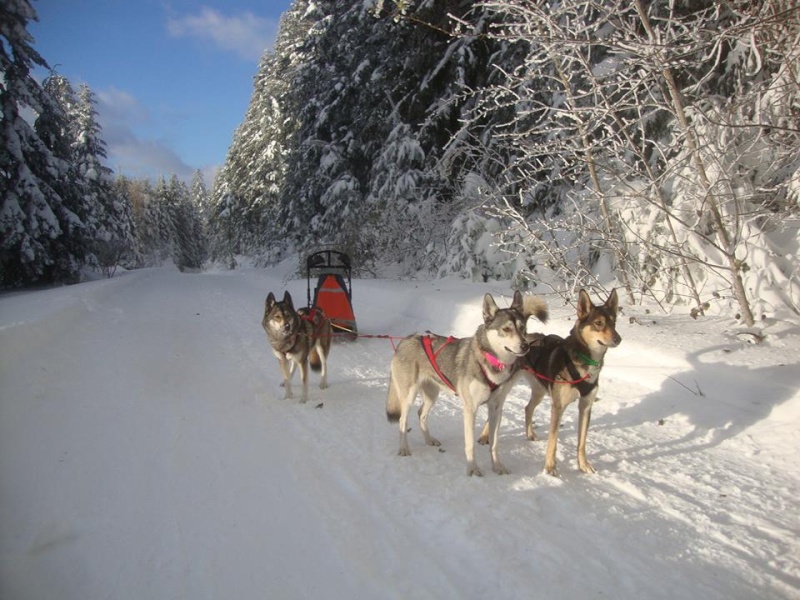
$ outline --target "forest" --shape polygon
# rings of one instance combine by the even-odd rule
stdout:
[[[41,83],[32,78],[31,67],[49,64],[32,47],[25,27],[36,15],[27,0],[13,0],[0,7],[1,126],[0,286],[76,281],[85,266],[106,270],[154,265],[170,259],[183,269],[213,264],[234,268],[240,256],[262,266],[329,244],[350,252],[362,276],[461,277],[479,281],[506,280],[519,289],[546,289],[568,297],[579,288],[619,288],[627,303],[654,302],[668,310],[676,305],[698,317],[709,312],[731,314],[749,327],[783,307],[800,313],[800,209],[800,10],[792,0],[732,1],[579,0],[549,1],[370,0],[353,2],[295,0],[283,17],[277,41],[261,58],[249,107],[235,133],[224,164],[208,190],[198,173],[189,185],[168,174],[156,182],[129,180],[104,166],[105,150],[90,88],[77,89],[55,71]]]

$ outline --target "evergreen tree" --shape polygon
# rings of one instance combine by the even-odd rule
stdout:
[[[305,59],[300,44],[319,14],[314,5],[306,0],[296,0],[281,19],[281,25],[274,49],[266,52],[260,63],[249,108],[241,125],[237,130],[226,160],[215,182],[208,225],[212,258],[230,262],[230,251],[246,253],[255,256],[271,253],[278,257],[284,248],[286,237],[278,225],[281,211],[280,201],[287,167],[288,144],[294,132],[296,120],[288,107],[288,91],[295,72]]]
[[[55,146],[60,142],[55,134],[63,124],[58,106],[34,79],[30,71],[33,66],[48,67],[46,62],[33,47],[27,29],[28,22],[36,19],[36,14],[27,0],[6,0],[0,6],[0,156],[0,285],[6,286],[38,282],[71,281],[77,278],[85,256],[85,249],[81,239],[84,235],[85,224],[59,193],[72,175],[68,162],[56,155],[22,116],[22,109],[27,108],[44,117],[41,130],[47,131],[48,141]]]
[[[455,137],[475,102],[469,90],[482,88],[490,78],[491,61],[516,56],[510,43],[489,41],[481,34],[460,38],[447,32],[455,27],[451,15],[462,18],[475,9],[471,1],[443,4],[424,2],[415,7],[404,5],[403,13],[392,20],[377,7],[333,2],[317,2],[317,9],[326,16],[311,31],[302,47],[306,59],[292,83],[290,108],[298,120],[282,196],[284,234],[294,236],[301,248],[328,241],[343,245],[357,254],[357,262],[393,260],[402,246],[405,264],[435,266],[437,252],[445,252],[447,233],[441,228],[463,208],[454,202],[467,200],[459,191],[462,181],[474,168],[499,169],[503,161],[498,149],[488,161],[485,154],[463,152],[468,146]],[[461,137],[478,136],[491,140],[493,133],[487,124],[474,123]],[[413,148],[413,159],[390,165],[393,157]],[[414,231],[420,235],[397,237],[404,231]],[[498,124],[508,117],[497,115]]]
[[[170,194],[165,180],[163,176],[157,180],[155,186],[147,185],[147,193],[140,231],[140,240],[146,256],[145,260],[148,266],[159,266],[173,257],[174,253],[173,241],[175,228],[173,221],[173,212],[170,207]]]
[[[64,242],[70,246],[65,252],[74,256],[83,263],[94,263],[96,250],[94,243],[96,239],[100,215],[99,207],[85,193],[85,182],[73,159],[73,145],[75,137],[73,126],[78,104],[78,100],[68,79],[54,72],[43,81],[43,90],[52,100],[52,109],[43,111],[36,120],[34,125],[37,133],[54,155],[66,165],[68,176],[55,182],[54,187],[66,207],[78,216],[83,226]]]
[[[168,187],[168,204],[173,226],[173,245],[174,249],[173,258],[175,263],[181,270],[188,269],[200,269],[206,257],[205,237],[203,233],[203,228],[198,209],[192,200],[190,192],[186,184],[173,175],[170,179]]]
[[[302,252],[326,242],[346,247],[359,265],[399,260],[410,270],[425,268],[485,279],[510,278],[521,285],[552,272],[554,286],[600,285],[597,275],[610,269],[633,297],[634,290],[671,303],[686,298],[700,309],[700,290],[732,289],[748,323],[747,296],[760,281],[747,273],[752,263],[771,273],[790,303],[797,296],[790,260],[778,268],[772,230],[795,236],[788,215],[797,203],[798,12],[783,0],[711,2],[501,0],[350,3],[296,0],[283,22],[278,45],[261,61],[251,104],[214,187],[210,225],[213,254],[230,261],[237,252],[275,258],[269,250],[288,240]]]
[[[134,250],[134,237],[131,207],[128,199],[118,193],[119,189],[114,185],[113,172],[105,163],[107,156],[101,128],[97,120],[94,92],[84,83],[79,89],[77,101],[72,121],[73,131],[72,153],[74,165],[83,181],[85,198],[96,207],[99,218],[94,247],[97,258],[101,266],[106,269],[116,266],[124,259],[131,263]]]
[[[161,204],[157,201],[155,191],[149,180],[134,181],[123,179],[119,183],[124,187],[132,205],[133,217],[135,224],[137,255],[139,264],[146,267],[159,265],[170,255],[165,249],[165,234],[163,224],[166,219],[161,208]]]
[[[189,186],[191,202],[195,205],[201,222],[207,223],[210,207],[210,202],[209,193],[202,173],[198,168],[194,174]]]

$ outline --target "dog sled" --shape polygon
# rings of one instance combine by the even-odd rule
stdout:
[[[335,250],[321,250],[308,256],[306,261],[307,279],[307,294],[309,306],[321,309],[330,319],[335,339],[344,339],[353,341],[357,339],[357,325],[352,306],[352,294],[351,263],[349,255]],[[312,304],[311,289],[312,279],[316,280]]]

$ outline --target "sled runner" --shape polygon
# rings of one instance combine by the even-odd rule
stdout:
[[[335,339],[357,340],[357,327],[352,305],[351,263],[349,255],[335,250],[322,250],[308,256],[306,262],[308,287],[307,292],[309,306],[316,307],[322,309],[331,322]],[[313,303],[311,301],[311,284],[312,278],[316,278]]]

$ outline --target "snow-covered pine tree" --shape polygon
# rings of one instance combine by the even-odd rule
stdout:
[[[31,75],[31,67],[38,66],[48,68],[47,63],[33,47],[27,28],[29,22],[36,19],[36,13],[27,0],[6,0],[0,4],[0,162],[0,286],[12,286],[40,282],[75,281],[85,258],[85,247],[82,240],[85,224],[58,193],[71,175],[68,162],[57,156],[39,136],[23,115],[23,110],[30,110],[51,122],[42,128],[48,131],[48,142],[61,143],[49,134],[55,133],[52,128],[60,119],[58,106]]]
[[[141,248],[146,266],[159,266],[173,258],[174,254],[174,231],[173,212],[170,206],[170,192],[166,181],[162,175],[152,187],[148,182],[146,186],[146,197],[144,209],[138,229]]]
[[[115,269],[122,261],[133,262],[135,240],[131,209],[127,197],[118,195],[118,190],[114,183],[113,172],[105,163],[107,155],[101,127],[97,119],[96,103],[94,94],[87,84],[82,84],[79,88],[77,100],[71,120],[73,132],[72,150],[73,162],[83,183],[85,199],[94,206],[98,216],[98,223],[94,245],[94,252],[100,267],[107,271]]]
[[[390,244],[378,228],[384,208],[392,214],[402,214],[407,207],[427,216],[438,215],[427,223],[440,222],[439,216],[450,212],[464,161],[454,160],[445,165],[441,160],[443,146],[459,126],[459,117],[466,103],[455,80],[477,85],[484,75],[489,48],[480,40],[468,45],[449,35],[446,28],[454,26],[448,13],[466,14],[472,2],[439,3],[425,2],[407,8],[401,18],[391,18],[376,4],[351,5],[333,2],[320,2],[317,7],[328,17],[313,30],[306,43],[308,59],[294,83],[291,94],[299,123],[288,171],[284,199],[286,232],[300,233],[301,246],[327,241],[344,245],[357,254],[357,263],[365,264]],[[393,195],[397,186],[386,187],[386,160],[398,146],[396,125],[404,124],[404,137],[422,151],[422,163],[412,167],[422,184],[410,207],[408,194]],[[413,245],[421,261],[432,252],[429,244]],[[444,245],[446,231],[430,237],[440,250]],[[378,189],[391,196],[377,198]]]
[[[65,207],[79,217],[82,226],[74,230],[72,235],[64,237],[63,243],[68,247],[58,252],[60,256],[72,256],[84,263],[95,263],[95,242],[100,213],[95,203],[91,202],[85,193],[85,184],[73,159],[73,120],[78,101],[75,93],[67,78],[53,72],[42,82],[43,90],[52,100],[46,109],[38,115],[34,124],[35,131],[55,156],[66,164],[69,175],[53,184]]]
[[[208,189],[201,171],[198,168],[195,172],[189,185],[190,198],[197,210],[200,219],[204,225],[207,221],[210,208],[210,201]]]
[[[127,197],[131,203],[135,234],[135,242],[137,266],[153,266],[160,265],[164,259],[162,250],[164,245],[161,224],[165,217],[162,215],[161,206],[156,200],[155,190],[149,180],[131,180],[120,176],[116,184],[124,190],[123,195]]]
[[[373,248],[377,262],[381,264],[400,264],[409,273],[426,269],[431,272],[439,267],[435,251],[437,239],[445,227],[440,219],[436,195],[438,181],[425,170],[425,154],[407,124],[399,123],[390,133],[373,164],[369,193],[366,200],[369,215],[373,215],[375,221],[362,229],[363,241]]]
[[[157,201],[161,206],[167,218],[161,223],[166,226],[163,234],[172,250],[172,258],[175,265],[180,269],[200,269],[206,257],[206,246],[199,214],[191,198],[188,186],[173,173],[168,183],[161,179],[156,189]]]
[[[212,204],[212,212],[209,219],[209,230],[211,231],[209,248],[210,260],[224,263],[228,269],[234,270],[237,265],[236,256],[238,252],[235,230],[236,226],[235,209],[236,203],[234,197],[228,190],[227,184],[219,175],[215,182],[215,198],[219,198]]]
[[[120,222],[127,225],[123,231],[128,241],[120,247],[121,251],[116,265],[129,269],[138,268],[141,264],[141,260],[137,227],[137,221],[134,210],[134,198],[136,198],[136,188],[123,176],[117,176],[113,185],[117,197],[125,214],[121,217]]]
[[[249,107],[242,123],[236,132],[224,164],[215,182],[212,194],[208,225],[212,258],[231,264],[230,253],[235,246],[235,251],[251,255],[259,262],[280,256],[288,240],[279,227],[281,190],[285,180],[288,146],[296,125],[296,120],[288,109],[288,91],[296,70],[305,59],[300,47],[309,29],[319,16],[312,3],[305,0],[296,0],[282,17],[274,49],[267,51],[260,62]]]

